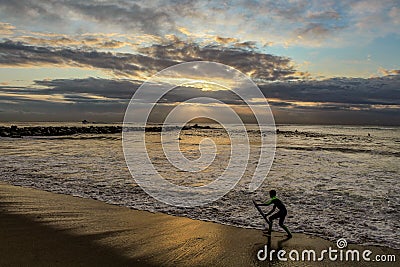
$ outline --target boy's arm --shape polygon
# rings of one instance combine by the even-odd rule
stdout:
[[[269,201],[263,204],[258,204],[257,202],[257,206],[268,206],[272,204],[272,200],[269,200]]]
[[[272,210],[265,215],[267,216],[271,214],[275,211],[276,207],[275,205],[274,205]]]

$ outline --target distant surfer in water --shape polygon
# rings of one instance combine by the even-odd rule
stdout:
[[[284,221],[287,214],[287,210],[284,204],[276,196],[276,191],[272,189],[269,193],[271,198],[269,201],[264,204],[255,204],[258,206],[268,206],[272,204],[274,205],[272,210],[267,214],[264,216],[266,217],[273,213],[276,209],[277,208],[278,208],[278,212],[277,212],[268,218],[269,224],[269,228],[268,233],[271,234],[272,228],[273,220],[279,218],[279,226],[283,228],[287,234],[289,239],[293,236],[292,235],[289,230],[284,224]]]

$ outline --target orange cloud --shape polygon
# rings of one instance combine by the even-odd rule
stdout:
[[[8,23],[6,23],[0,22],[0,35],[12,35],[14,33],[15,27],[12,25]]]

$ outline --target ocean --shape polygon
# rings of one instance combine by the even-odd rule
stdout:
[[[137,185],[128,170],[122,150],[122,138],[120,134],[83,134],[66,136],[46,137],[0,138],[0,180],[15,185],[35,188],[52,192],[99,200],[107,203],[154,212],[159,212],[248,228],[264,228],[263,220],[250,200],[267,201],[269,189],[275,189],[289,211],[285,223],[293,232],[312,234],[332,240],[344,237],[348,242],[366,245],[379,245],[400,249],[400,127],[360,126],[276,125],[279,130],[274,163],[262,186],[254,192],[249,192],[244,185],[250,180],[258,160],[260,145],[258,138],[260,133],[249,126],[251,153],[243,180],[230,192],[215,202],[199,207],[190,208],[169,206],[150,197]],[[206,169],[198,173],[177,171],[160,152],[160,137],[158,132],[146,132],[146,143],[151,161],[159,173],[175,184],[190,186],[204,185],[216,179],[228,165],[230,154],[230,140],[223,128],[211,129],[193,129],[181,132],[180,139],[182,153],[189,159],[197,159],[200,155],[198,144],[204,138],[211,138],[216,143],[217,153],[213,163]],[[75,123],[14,123],[19,126],[83,126]],[[9,127],[12,123],[4,123],[0,125]],[[281,231],[276,223],[273,229]]]

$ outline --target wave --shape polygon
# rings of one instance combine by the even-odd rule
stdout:
[[[386,151],[379,150],[365,149],[352,148],[338,147],[322,147],[318,146],[312,147],[292,146],[277,146],[277,149],[299,150],[306,151],[330,151],[348,153],[366,153],[376,155],[384,155],[391,156],[400,157],[400,152]]]

